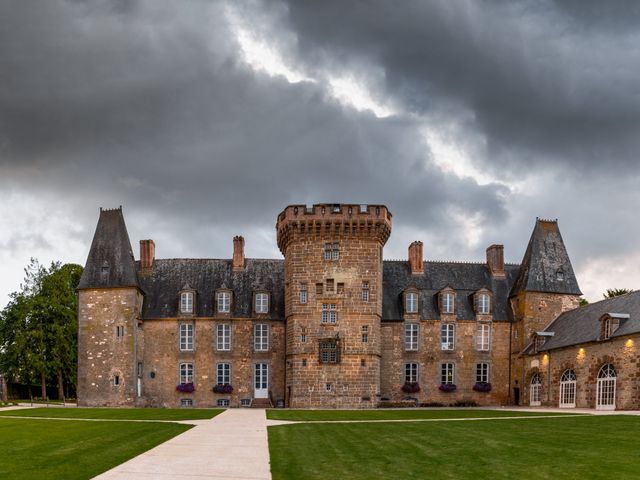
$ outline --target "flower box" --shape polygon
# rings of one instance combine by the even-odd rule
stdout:
[[[455,391],[457,387],[456,386],[455,384],[450,384],[448,383],[444,384],[444,383],[439,386],[439,390],[440,390],[443,392],[451,392]]]
[[[181,383],[176,386],[176,391],[182,392],[185,393],[191,393],[195,391],[195,387],[193,383]]]
[[[476,382],[473,387],[473,390],[477,392],[490,392],[492,388],[491,383],[485,382]]]
[[[229,394],[233,392],[233,387],[229,384],[218,384],[213,387],[213,393]]]
[[[416,382],[406,382],[402,387],[402,391],[406,393],[417,393],[420,391],[420,387],[418,383]]]

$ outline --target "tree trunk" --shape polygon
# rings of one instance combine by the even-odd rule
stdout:
[[[42,372],[41,373],[41,393],[42,399],[45,399],[47,395],[46,390],[46,379],[44,371]]]
[[[63,400],[64,398],[64,386],[62,373],[60,370],[58,373],[58,400]]]

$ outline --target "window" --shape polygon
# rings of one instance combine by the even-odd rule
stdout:
[[[485,362],[481,362],[476,364],[476,383],[489,383],[489,363]]]
[[[256,324],[254,327],[254,349],[257,351],[267,351],[269,348],[269,326],[266,324]]]
[[[441,350],[445,351],[449,351],[454,350],[455,346],[455,324],[441,324]]]
[[[307,337],[305,333],[302,333],[300,336],[300,342],[302,343],[306,343]]]
[[[180,309],[181,313],[193,313],[193,292],[181,292],[181,298]]]
[[[220,407],[228,407],[230,406],[230,402],[229,399],[218,399],[217,402],[217,406]]]
[[[119,338],[124,336],[124,326],[116,326],[116,337],[120,337]]]
[[[454,384],[454,378],[455,380],[454,371],[455,367],[454,363],[449,362],[441,364],[441,384]]]
[[[362,301],[367,302],[369,301],[369,282],[363,282],[362,285]]]
[[[182,384],[193,383],[193,363],[181,363],[179,370],[180,383]]]
[[[140,378],[142,378],[143,374],[143,364],[142,362],[138,362],[137,365],[137,376]]]
[[[418,313],[418,294],[415,292],[410,292],[405,294],[405,313]]]
[[[229,351],[231,350],[230,346],[231,326],[228,324],[218,324],[216,328],[216,347],[218,351]]]
[[[322,304],[322,313],[321,322],[327,324],[337,324],[337,304]]]
[[[406,323],[405,326],[405,350],[410,351],[414,351],[418,350],[418,341],[419,325],[414,323]]]
[[[325,291],[328,293],[333,293],[334,291],[334,279],[327,279],[326,282],[326,287]]]
[[[316,295],[322,295],[323,293],[323,284],[321,283],[316,283]]]
[[[303,359],[302,362],[302,366],[305,367],[307,366],[307,359]]]
[[[184,407],[192,407],[193,405],[193,400],[189,398],[184,398],[186,399],[181,399],[181,406]]]
[[[414,362],[410,362],[405,364],[405,383],[418,383],[418,364]]]
[[[231,383],[231,374],[230,376],[231,369],[231,365],[228,363],[218,363],[216,369],[216,385],[227,385]]]
[[[191,324],[180,324],[179,342],[179,346],[181,351],[192,351],[194,343],[193,341],[194,331],[194,326]]]
[[[443,293],[441,297],[442,301],[442,313],[450,314],[454,313],[454,307],[455,295],[452,293]]]
[[[366,361],[365,359],[361,359],[360,364],[361,367],[365,367],[366,365]]]
[[[556,279],[559,281],[564,281],[564,272],[562,270],[558,270],[556,274]]]
[[[534,340],[534,348],[535,352],[537,352],[543,347],[546,340],[547,339],[543,336],[537,335],[536,336]]]
[[[541,387],[542,383],[539,374],[535,373],[531,378],[530,389],[530,406],[541,406]]]
[[[245,398],[240,400],[240,406],[243,407],[249,407],[251,404],[251,399]]]
[[[491,325],[487,324],[479,324],[477,328],[476,347],[478,351],[490,351],[490,343]]]
[[[600,370],[598,374],[597,385],[596,409],[605,410],[611,410],[615,409],[616,387],[616,383],[617,375],[614,366],[611,364],[605,364]]]
[[[306,304],[307,302],[308,295],[307,288],[307,284],[301,284],[299,294],[299,303],[302,304]]]
[[[327,392],[331,392],[332,388],[332,385],[330,383],[326,383],[325,386],[325,391]]]
[[[337,288],[336,293],[339,294],[344,294],[344,283],[340,282],[337,283]]]
[[[609,317],[604,320],[603,333],[603,339],[605,340],[610,338],[613,330],[612,327],[612,322],[610,317]]]
[[[119,386],[120,384],[120,379],[119,375],[115,375],[113,379],[113,382],[114,386]]]
[[[337,260],[339,257],[339,244],[337,243],[326,243],[324,246],[324,259],[327,260]]]
[[[320,349],[320,362],[322,363],[329,364],[338,363],[338,349],[337,342],[333,340],[324,340],[326,341],[321,341],[319,345]]]
[[[230,313],[231,293],[226,291],[224,292],[217,292],[217,309],[218,313]]]
[[[562,374],[560,381],[560,397],[559,408],[575,408],[576,404],[576,373],[572,370],[568,369]]]
[[[255,312],[259,314],[264,314],[268,313],[269,309],[269,295],[266,293],[257,293],[255,296]]]
[[[368,343],[368,338],[369,328],[367,325],[363,325],[365,326],[362,326],[362,333],[361,337],[362,339],[362,343]]]
[[[490,297],[487,293],[483,293],[478,295],[478,314],[489,314],[490,312]]]

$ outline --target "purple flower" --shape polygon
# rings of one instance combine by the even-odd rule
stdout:
[[[176,386],[176,391],[182,392],[185,393],[191,393],[195,391],[195,387],[193,383],[181,383]]]
[[[490,392],[492,387],[491,383],[485,382],[476,382],[473,387],[473,390],[479,392]]]
[[[229,384],[218,384],[213,387],[213,392],[216,393],[220,393],[229,394],[233,392],[233,387]]]
[[[455,391],[457,387],[456,386],[455,384],[445,383],[444,383],[439,386],[439,390],[443,391],[444,392],[451,392]]]
[[[406,393],[417,393],[420,391],[420,387],[418,383],[416,382],[406,382],[402,387],[402,391]]]

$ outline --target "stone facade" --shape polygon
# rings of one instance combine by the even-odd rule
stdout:
[[[638,408],[638,355],[635,345],[640,334],[640,295],[577,309],[580,292],[556,222],[538,219],[521,265],[505,264],[502,245],[488,246],[486,263],[423,261],[423,242],[411,242],[406,261],[383,261],[383,247],[391,232],[391,215],[383,205],[320,204],[289,206],[276,219],[277,242],[285,260],[249,259],[244,256],[244,238],[234,237],[231,259],[156,259],[153,240],[140,241],[140,261],[135,262],[121,209],[102,210],[79,290],[78,403],[84,406],[278,406],[324,408],[371,408],[385,402],[450,405],[462,402],[483,405],[529,404],[531,378],[541,379],[540,404],[558,405],[560,377],[570,368],[577,377],[576,406],[595,407],[597,376],[604,364],[612,364],[618,373],[615,408]],[[615,324],[618,337],[601,341],[598,331],[609,317]]]

